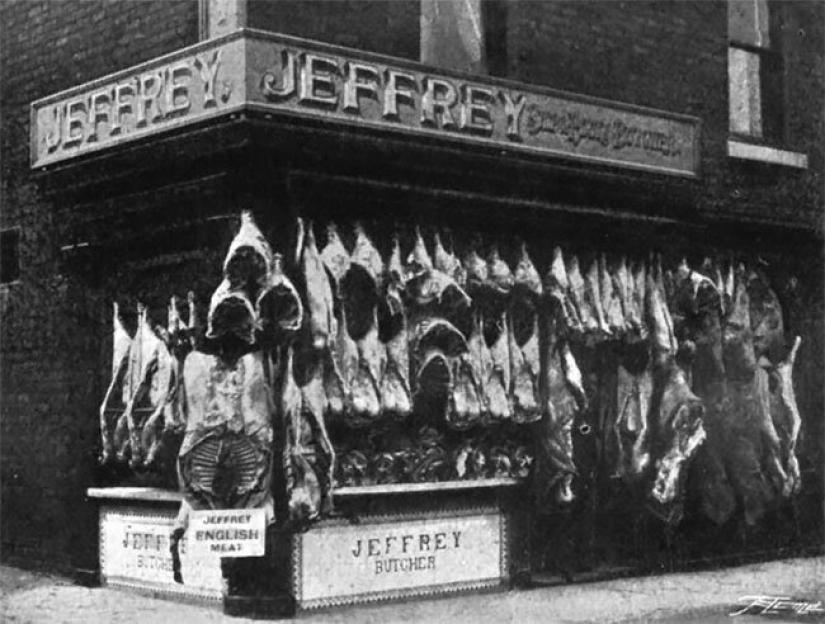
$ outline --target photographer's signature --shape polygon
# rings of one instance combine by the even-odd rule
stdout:
[[[785,596],[751,595],[740,597],[737,602],[745,607],[730,613],[731,617],[743,615],[771,616],[776,615],[794,615],[803,617],[811,615],[824,614],[825,610],[822,601],[813,602]]]

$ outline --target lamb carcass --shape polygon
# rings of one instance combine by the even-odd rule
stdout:
[[[561,248],[557,246],[554,250],[553,258],[550,269],[545,279],[544,288],[551,300],[556,301],[564,324],[568,331],[579,335],[583,333],[583,328],[578,308],[570,299],[570,285]]]
[[[611,272],[605,254],[601,254],[598,267],[602,306],[608,330],[613,337],[617,337],[623,334],[626,323],[624,312],[624,285],[619,284],[620,288],[616,288],[617,280]]]
[[[135,419],[135,410],[148,393],[150,409],[156,409],[159,402],[164,401],[169,384],[172,368],[172,358],[166,346],[149,322],[147,310],[142,304],[138,304],[138,326],[129,351],[127,368],[128,386],[130,393],[125,409],[119,420],[116,432],[116,442],[119,442],[117,454],[120,461],[125,461],[128,453],[130,467],[135,468],[142,465],[144,453],[141,443],[141,432],[145,419]],[[124,428],[128,433],[128,437],[123,436]]]
[[[145,465],[149,467],[154,466],[164,441],[172,434],[179,433],[185,425],[184,421],[185,417],[184,393],[181,389],[182,384],[183,362],[193,346],[192,325],[196,314],[194,306],[194,294],[189,292],[189,324],[184,323],[180,317],[177,305],[177,298],[173,296],[170,301],[168,313],[167,347],[172,359],[169,374],[161,373],[165,367],[159,366],[158,372],[153,378],[153,386],[157,385],[157,406],[142,428],[142,447],[146,453]]]
[[[581,327],[583,333],[591,333],[596,332],[599,328],[599,320],[596,311],[593,306],[594,302],[588,294],[587,284],[581,273],[578,257],[574,255],[569,261],[566,272],[568,280],[568,299],[576,311],[576,315],[580,321]]]
[[[130,350],[132,342],[132,338],[124,328],[120,318],[118,303],[113,302],[113,344],[112,377],[99,411],[102,443],[102,453],[100,459],[100,464],[106,464],[114,459],[115,449],[113,438],[113,433],[110,429],[107,416],[108,406],[112,396],[118,384],[122,383],[128,367]]]

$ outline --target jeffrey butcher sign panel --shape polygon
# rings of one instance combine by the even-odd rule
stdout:
[[[497,585],[506,575],[503,535],[504,518],[497,512],[479,513],[443,518],[434,517],[410,520],[385,521],[364,519],[359,525],[340,524],[323,526],[296,537],[296,595],[304,608],[356,602],[385,595],[413,595],[427,591],[434,593],[453,587],[480,587]]]
[[[511,82],[444,72],[399,59],[255,31],[239,31],[224,38],[211,41],[32,104],[32,165],[42,166],[133,139],[237,110],[257,111],[292,122],[307,119],[445,139],[527,153],[692,177],[698,169],[698,119]]]

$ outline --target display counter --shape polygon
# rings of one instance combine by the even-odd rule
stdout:
[[[299,610],[471,591],[488,591],[505,588],[523,559],[523,534],[516,510],[521,481],[509,478],[431,483],[391,484],[340,488],[334,491],[337,514],[290,536],[291,552],[289,559],[292,595]],[[88,488],[87,496],[99,502],[100,574],[102,585],[126,588],[162,597],[220,604],[224,588],[219,555],[193,555],[184,536],[180,549],[183,584],[174,583],[169,539],[182,497],[178,492],[146,487]]]

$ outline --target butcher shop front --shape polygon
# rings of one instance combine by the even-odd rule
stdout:
[[[438,70],[413,62],[259,31],[241,30],[32,103],[31,164],[55,205],[81,215],[75,230],[65,232],[67,262],[105,294],[111,336],[102,349],[98,481],[87,492],[100,508],[100,578],[103,583],[189,599],[223,602],[227,612],[261,608],[275,614],[363,602],[586,580],[813,551],[821,547],[822,512],[821,413],[812,410],[816,372],[807,360],[822,324],[805,306],[821,297],[822,265],[815,237],[700,219],[693,213],[702,169],[699,119],[502,80]]]

